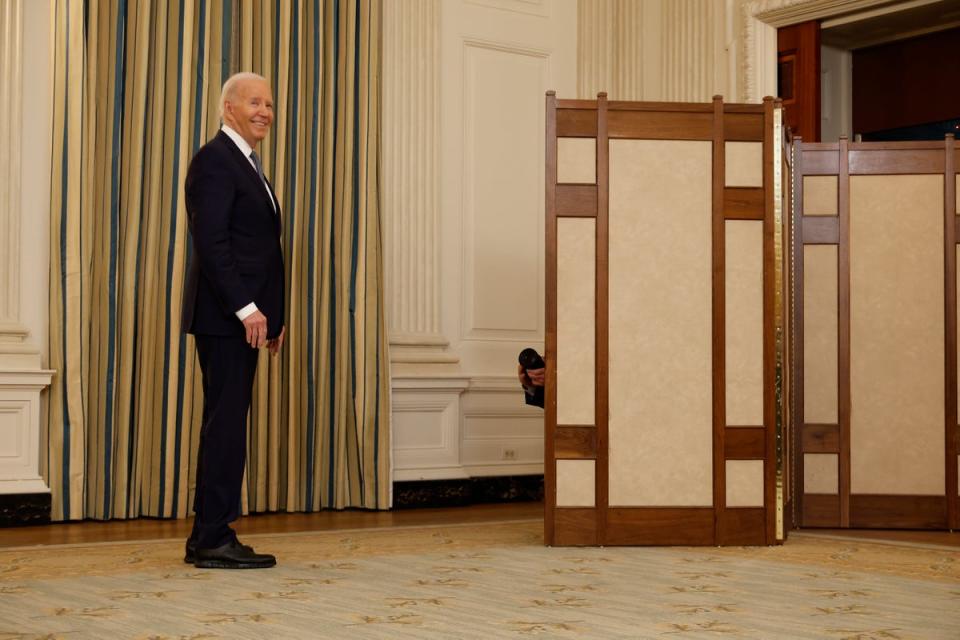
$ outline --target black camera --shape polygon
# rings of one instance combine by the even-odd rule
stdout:
[[[541,369],[545,367],[545,362],[537,351],[532,348],[525,348],[520,353],[518,359],[520,365],[526,370],[537,369]]]

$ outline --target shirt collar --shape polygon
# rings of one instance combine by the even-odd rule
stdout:
[[[237,146],[243,154],[243,155],[249,159],[250,155],[253,151],[252,147],[248,144],[244,138],[227,124],[223,124],[221,129]]]

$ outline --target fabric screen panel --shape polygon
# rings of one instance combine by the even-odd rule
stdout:
[[[758,221],[726,221],[725,226],[725,270],[726,376],[726,424],[732,426],[763,425],[763,224]]]
[[[819,216],[838,216],[838,176],[827,176],[804,176],[802,184],[803,194],[803,214]]]
[[[557,283],[557,423],[567,425],[595,425],[595,292],[596,232],[594,219],[567,218],[558,220],[557,259],[558,264]]]
[[[804,276],[803,284],[804,376],[804,421],[809,424],[838,424],[838,303],[838,253],[836,245],[809,245],[802,248]]]
[[[696,141],[615,140],[610,142],[609,253],[610,304],[609,319],[609,403],[609,502],[611,506],[703,506],[712,504],[712,407],[709,393],[703,391],[711,388],[711,143]]]
[[[839,491],[839,454],[803,454],[804,477],[803,482],[803,492],[813,494],[827,494],[836,495]]]
[[[595,488],[595,471],[596,463],[592,460],[556,460],[557,491],[556,502],[557,507],[592,507],[596,505]]]
[[[763,145],[759,142],[729,142],[724,143],[725,159],[725,186],[732,187],[763,187]]]
[[[725,485],[726,491],[725,502],[726,506],[734,508],[741,507],[764,507],[764,460],[726,460],[726,478]]]
[[[51,365],[58,373],[48,398],[45,468],[53,491],[54,519],[184,516],[190,512],[202,398],[192,339],[180,333],[179,316],[184,270],[190,253],[182,193],[183,181],[192,153],[217,132],[220,83],[234,70],[252,70],[267,77],[273,88],[276,107],[274,127],[259,149],[283,210],[288,293],[287,343],[280,358],[261,357],[251,410],[245,508],[252,510],[313,510],[324,507],[385,508],[389,503],[389,375],[382,307],[382,268],[378,206],[379,2],[238,3],[232,0],[188,0],[183,3],[110,1],[97,3],[57,2],[55,35],[54,188],[52,194]]]
[[[596,138],[557,138],[557,183],[566,183],[596,184]]]
[[[944,386],[943,177],[936,175],[854,176],[850,178],[850,222],[851,404],[856,408],[851,414],[851,493],[862,494],[944,495]]]

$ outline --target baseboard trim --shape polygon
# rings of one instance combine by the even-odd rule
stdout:
[[[0,494],[0,527],[22,526],[48,524],[51,520],[51,493],[11,494]]]
[[[460,479],[404,481],[395,482],[393,486],[393,509],[446,507],[488,503],[501,503],[535,501],[543,501],[543,475],[521,475],[515,476],[480,477]]]

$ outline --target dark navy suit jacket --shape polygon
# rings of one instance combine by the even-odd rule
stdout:
[[[185,199],[193,245],[184,290],[182,310],[182,325],[185,332],[201,335],[245,337],[245,329],[235,313],[253,301],[268,320],[268,338],[277,338],[284,324],[284,268],[280,240],[281,229],[279,204],[270,189],[269,193],[248,159],[224,132],[220,132],[199,150],[191,162],[185,182]]]
[[[524,390],[526,404],[529,405],[544,408],[545,394],[545,388],[542,386],[534,386],[531,393]]]

